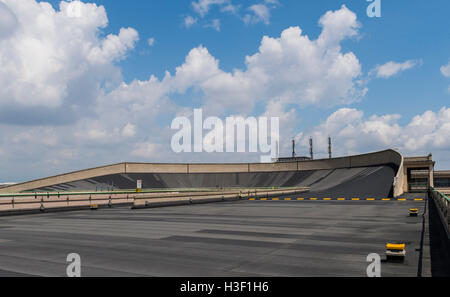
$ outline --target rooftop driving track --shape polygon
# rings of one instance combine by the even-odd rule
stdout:
[[[427,201],[365,201],[315,201],[243,201],[137,210],[119,208],[61,213],[48,213],[25,216],[0,217],[0,276],[65,276],[67,264],[65,259],[69,253],[78,253],[81,257],[81,276],[359,276],[366,277],[366,256],[371,253],[379,253],[385,260],[385,243],[391,240],[405,242],[407,254],[404,263],[393,263],[382,261],[381,276],[416,276],[420,263],[423,212]],[[424,276],[431,275],[427,228],[425,228],[421,270]],[[419,208],[419,217],[408,217],[408,211],[410,207]]]

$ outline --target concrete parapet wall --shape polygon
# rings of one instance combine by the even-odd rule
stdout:
[[[269,163],[249,164],[249,172],[280,172],[293,171],[297,171],[298,169],[298,162],[292,162],[290,163]]]
[[[249,164],[242,164],[189,164],[188,167],[188,173],[245,173],[249,172]]]
[[[126,171],[122,173],[150,173],[148,172],[155,173],[177,173],[188,174],[188,164],[161,164],[139,163],[125,163]]]

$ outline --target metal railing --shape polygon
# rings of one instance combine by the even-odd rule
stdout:
[[[288,195],[295,195],[309,191],[309,187],[292,187],[294,188],[282,189],[268,189],[270,188],[262,189],[246,189],[226,191],[219,191],[203,193],[183,193],[170,195],[163,197],[136,197],[134,203],[134,207],[138,208],[143,206],[147,207],[151,207],[152,203],[164,203],[168,202],[189,203],[198,203],[212,201],[218,201],[235,200],[255,198],[261,198],[282,197]]]
[[[434,201],[437,208],[444,228],[447,232],[447,234],[450,240],[450,199],[449,197],[433,188],[430,188],[430,196],[433,200]]]
[[[141,192],[140,193],[129,191],[95,192],[78,192],[66,193],[62,192],[30,193],[0,194],[0,214],[9,212],[38,210],[43,211],[51,209],[87,208],[94,205],[98,206],[131,205],[138,201],[145,202],[171,199],[172,200],[182,199],[188,197],[192,199],[198,200],[214,198],[217,196],[224,197],[234,197],[243,198],[267,196],[290,194],[304,192],[309,189],[305,187],[288,187],[286,188],[274,188],[270,189],[266,188],[236,189],[180,189],[177,191],[154,191],[150,190]]]

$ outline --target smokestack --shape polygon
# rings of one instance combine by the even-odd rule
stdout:
[[[328,140],[329,145],[328,149],[329,153],[329,157],[331,160],[332,156],[332,144],[331,137],[329,137]]]
[[[293,139],[292,142],[292,156],[294,159],[296,155],[295,150],[295,139]]]
[[[310,152],[311,160],[315,159],[314,158],[313,153],[313,140],[311,136],[309,141],[310,143]]]

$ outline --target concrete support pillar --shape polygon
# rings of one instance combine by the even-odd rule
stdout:
[[[429,186],[434,188],[434,167],[435,166],[431,165],[429,167]]]

